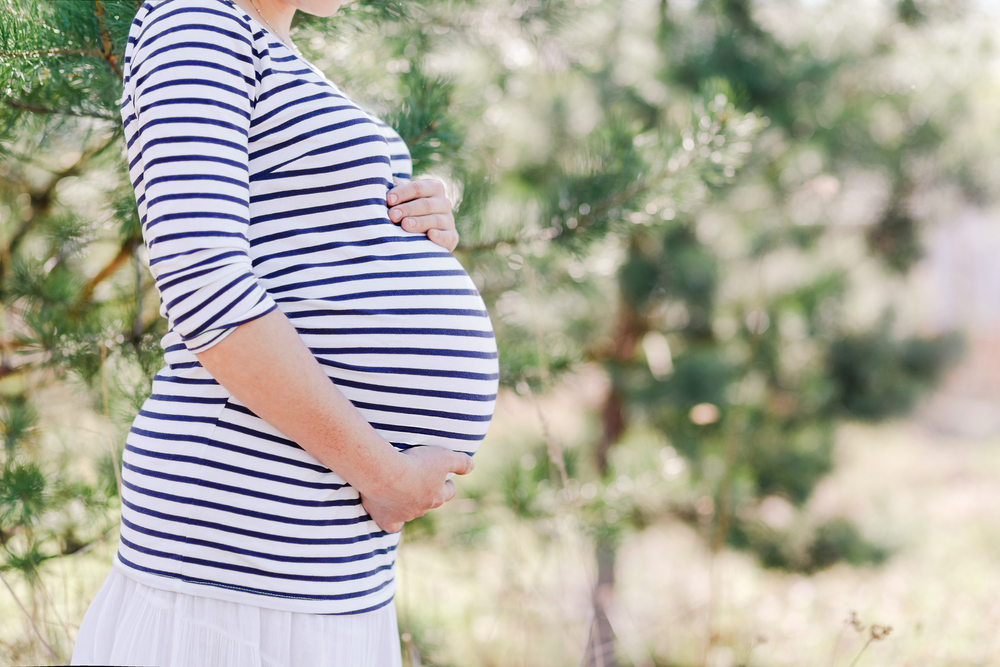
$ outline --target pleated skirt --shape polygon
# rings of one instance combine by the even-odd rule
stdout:
[[[375,611],[353,615],[319,615],[281,611],[152,588],[136,582],[113,568],[85,615],[76,641],[71,665],[131,665],[172,667],[402,667],[395,606],[389,604]]]

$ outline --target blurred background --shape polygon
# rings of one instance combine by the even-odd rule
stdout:
[[[1000,572],[992,558],[1000,547],[1000,99],[999,6],[986,0],[374,0],[349,3],[330,20],[298,15],[291,35],[310,60],[355,99],[396,127],[414,155],[415,173],[446,181],[463,239],[457,254],[488,303],[500,346],[502,389],[489,435],[455,501],[406,527],[398,561],[401,645],[406,666],[694,666],[1000,665]],[[84,610],[106,574],[118,541],[118,453],[161,360],[161,320],[127,176],[118,108],[123,47],[137,3],[132,0],[0,0],[0,575],[0,663],[65,664]]]

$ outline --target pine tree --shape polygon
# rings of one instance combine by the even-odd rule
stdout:
[[[874,321],[850,321],[853,264],[865,261],[882,281],[906,273],[920,255],[921,192],[953,183],[972,191],[963,163],[945,163],[938,149],[948,140],[962,99],[937,108],[891,66],[944,19],[930,3],[889,3],[876,28],[855,42],[824,37],[817,18],[839,10],[782,5],[795,34],[751,0],[704,0],[685,10],[668,2],[470,1],[464,3],[375,1],[349,5],[330,21],[299,15],[292,36],[321,69],[398,129],[413,153],[415,172],[443,177],[451,189],[463,242],[458,252],[494,314],[504,387],[540,399],[580,368],[601,368],[609,387],[588,442],[563,442],[556,433],[537,443],[537,466],[526,472],[514,460],[482,495],[530,523],[558,513],[574,513],[588,529],[598,566],[588,664],[616,665],[614,636],[603,607],[614,584],[616,548],[625,534],[669,514],[698,525],[714,552],[727,546],[753,551],[764,565],[809,573],[838,561],[877,562],[887,555],[846,520],[776,527],[760,520],[763,501],[775,498],[800,509],[831,466],[834,432],[845,419],[879,420],[906,414],[956,355],[953,339],[897,336],[890,307]],[[0,0],[0,305],[0,390],[5,448],[0,483],[0,536],[6,555],[0,570],[40,591],[46,563],[113,535],[117,519],[116,455],[161,361],[157,343],[165,328],[143,258],[140,229],[125,168],[118,107],[122,55],[135,1]],[[37,400],[63,385],[113,426],[94,480],[53,457]],[[643,468],[658,470],[650,493],[631,493]],[[427,520],[408,528],[412,536],[449,529]],[[71,640],[40,628],[63,658]],[[873,192],[863,210],[844,206],[866,188]],[[679,473],[685,484],[661,483]]]

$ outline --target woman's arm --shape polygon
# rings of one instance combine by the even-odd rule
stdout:
[[[466,474],[474,468],[471,457],[438,447],[417,447],[400,454],[372,428],[364,418],[333,384],[286,317],[278,310],[241,325],[220,343],[197,355],[204,368],[241,402],[355,487],[362,495],[365,508],[382,529],[392,533],[399,530],[404,522],[417,517],[451,499],[455,492],[452,482],[445,480],[448,473]]]

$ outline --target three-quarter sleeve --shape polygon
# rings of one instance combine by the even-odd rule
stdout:
[[[160,294],[161,311],[192,353],[202,352],[221,341],[237,326],[274,310],[275,304],[253,275],[249,251],[249,185],[248,140],[257,85],[251,28],[227,13],[193,0],[168,2],[149,14],[131,49],[131,76],[125,83],[125,95],[131,95],[136,116],[123,119],[125,124],[136,123],[129,151],[136,156],[130,165],[150,267]]]

